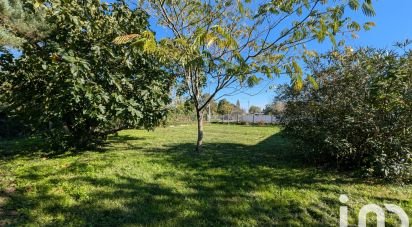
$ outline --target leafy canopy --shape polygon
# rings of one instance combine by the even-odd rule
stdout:
[[[161,69],[157,59],[146,55],[135,48],[113,45],[111,40],[123,33],[140,33],[148,29],[147,14],[140,10],[132,10],[122,1],[109,5],[94,0],[62,1],[51,2],[48,7],[51,13],[46,20],[55,27],[48,36],[33,44],[23,45],[21,58],[13,59],[4,55],[2,65],[7,71],[1,73],[3,81],[2,92],[6,93],[6,100],[10,105],[10,112],[31,124],[36,132],[42,132],[54,142],[62,142],[64,146],[84,147],[100,141],[108,134],[124,128],[137,127],[152,128],[160,124],[166,113],[165,106],[169,101],[168,93],[172,78]]]
[[[302,86],[303,71],[298,63],[299,59],[317,55],[316,51],[306,49],[306,43],[316,40],[322,42],[328,38],[335,46],[344,45],[344,40],[338,40],[339,34],[348,33],[356,34],[362,28],[360,24],[345,15],[345,10],[361,10],[367,16],[375,15],[371,0],[359,1],[360,0],[341,1],[313,0],[267,1],[254,2],[246,0],[200,1],[171,0],[167,1],[157,0],[140,1],[141,6],[157,19],[158,23],[169,30],[173,35],[162,39],[157,43],[154,35],[151,31],[119,37],[114,42],[119,44],[129,42],[142,48],[147,52],[160,56],[163,61],[168,62],[175,73],[182,76],[186,89],[196,102],[198,97],[197,91],[212,81],[215,86],[215,93],[231,85],[236,84],[253,86],[261,80],[259,75],[264,74],[268,77],[285,73],[291,76],[298,89]],[[367,30],[374,26],[374,22],[367,22],[362,27]],[[200,110],[206,105],[198,102]]]

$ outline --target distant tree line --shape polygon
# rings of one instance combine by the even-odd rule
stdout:
[[[173,103],[175,103],[171,106],[171,110],[168,116],[168,123],[181,123],[191,121],[195,122],[196,118],[196,113],[191,100],[190,97],[175,97]],[[208,104],[203,111],[203,115],[206,119],[210,117],[233,114],[243,115],[245,112],[241,107],[239,99],[235,104],[230,102],[226,99],[222,99],[217,102],[217,101],[213,99],[208,102]],[[200,100],[207,100],[210,96],[206,92]]]
[[[217,113],[221,115],[236,114],[243,114],[244,112],[245,111],[241,108],[239,100],[238,99],[236,104],[231,103],[227,100],[225,99],[221,99],[218,104]]]

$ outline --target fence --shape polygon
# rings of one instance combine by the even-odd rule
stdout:
[[[217,115],[213,115],[209,118],[205,113],[204,118],[204,122],[221,123],[231,123],[262,124],[275,124],[279,123],[279,117],[274,115],[252,114],[239,114]],[[182,124],[192,124],[196,123],[196,114],[188,114],[186,115],[173,115],[169,117],[167,124],[175,125]]]
[[[211,121],[212,122],[233,123],[241,123],[260,124],[274,124],[279,123],[279,118],[276,116],[271,115],[253,114],[228,114],[230,115],[226,115],[212,116]]]

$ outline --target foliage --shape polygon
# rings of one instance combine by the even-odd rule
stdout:
[[[121,36],[113,41],[118,44],[130,43],[138,46],[147,52],[157,55],[169,65],[168,69],[178,76],[185,92],[191,96],[198,118],[199,126],[198,151],[202,143],[203,135],[202,124],[203,110],[211,99],[215,97],[217,93],[229,90],[238,90],[248,86],[253,86],[260,82],[263,75],[270,77],[286,74],[291,76],[297,88],[301,87],[303,72],[298,63],[300,58],[304,58],[316,55],[316,51],[306,49],[305,44],[315,40],[322,42],[328,38],[335,46],[344,45],[344,41],[338,41],[339,35],[343,33],[355,33],[362,28],[358,23],[345,16],[345,9],[357,10],[360,6],[359,0],[343,1],[314,0],[272,1],[230,0],[216,1],[192,0],[170,1],[148,0],[140,1],[141,7],[153,15],[158,23],[169,31],[170,35],[156,43],[154,34],[149,31]],[[362,6],[363,13],[369,16],[375,15],[371,0],[364,0]],[[210,99],[205,102],[200,100],[206,87],[210,88]],[[373,26],[373,22],[367,22],[363,28],[368,29]]]
[[[189,123],[196,123],[196,112],[193,106],[193,101],[188,97],[175,97],[172,101],[172,105],[170,106],[170,110],[167,116],[167,120],[166,124]],[[208,106],[204,109],[203,114],[207,117],[211,117],[218,114],[217,110],[218,104],[213,98],[208,104]],[[203,95],[201,100],[206,100],[211,96],[207,93]],[[209,105],[210,107],[210,114],[209,111]]]
[[[188,123],[195,122],[195,113],[193,109],[192,105],[189,100],[183,97],[174,97],[173,99],[172,97],[172,102],[169,108],[169,111],[167,117],[167,121],[164,123],[167,125],[172,125],[182,123]]]
[[[332,52],[329,56],[310,63],[310,67],[315,75],[319,88],[308,88],[298,93],[289,87],[283,94],[283,99],[288,101],[286,112],[283,120],[288,133],[300,139],[307,145],[312,148],[309,158],[318,162],[336,164],[338,168],[346,169],[351,168],[361,169],[369,174],[393,180],[402,181],[411,179],[412,169],[412,52],[402,55],[386,50],[362,49],[353,53],[349,51],[342,53]]]
[[[0,93],[0,138],[10,138],[19,136],[24,135],[30,132],[30,128],[26,127],[21,121],[17,119],[13,119],[10,115],[9,111],[7,111],[9,105],[6,103],[5,96],[6,95],[1,92]],[[13,55],[6,49],[0,50],[3,54],[0,54],[0,75],[8,75],[10,70],[5,63],[13,60]],[[0,76],[0,90],[2,92],[2,87],[5,77],[6,76]]]
[[[3,80],[2,90],[6,95],[6,101],[10,104],[9,113],[23,119],[38,132],[42,132],[50,142],[61,147],[84,147],[98,143],[109,134],[127,127],[144,127],[150,129],[160,124],[166,113],[165,105],[169,102],[168,94],[172,77],[161,70],[157,59],[146,55],[134,48],[116,46],[111,43],[114,38],[125,33],[140,33],[148,28],[147,14],[140,10],[132,10],[122,1],[118,1],[110,6],[93,0],[81,0],[77,1],[55,1],[49,5],[51,14],[46,20],[55,27],[48,36],[34,44],[26,43],[22,49],[22,56],[16,59],[9,59],[2,62],[2,67],[9,72],[0,74]]]
[[[250,106],[249,110],[248,110],[250,114],[253,114],[262,112],[261,108],[257,106],[251,105],[253,106]]]
[[[53,158],[37,152],[32,141],[22,140],[6,142],[0,141],[0,208],[4,212],[0,216],[0,223],[13,226],[339,226],[339,194],[348,194],[350,198],[349,215],[349,224],[356,226],[359,209],[366,204],[373,203],[381,206],[389,201],[404,208],[406,213],[412,213],[412,185],[384,184],[355,179],[346,175],[306,166],[296,155],[292,141],[281,135],[280,129],[276,127],[259,127],[228,125],[205,125],[205,129],[209,132],[202,155],[192,156],[193,142],[197,128],[193,126],[159,128],[155,131],[135,130],[120,131],[118,136],[111,136],[104,152],[92,151],[77,155],[63,155]],[[395,215],[386,215],[387,226],[401,226]],[[22,151],[33,150],[26,155]],[[18,215],[7,215],[14,212]]]
[[[35,41],[42,37],[44,37],[50,29],[48,23],[46,23],[45,18],[47,7],[41,4],[41,1],[19,0],[0,0],[0,47],[6,46],[11,47],[21,47],[25,41]]]
[[[221,99],[223,100],[220,100],[218,104],[217,111],[219,114],[224,115],[232,113],[232,112],[234,108],[233,104],[232,104],[228,101],[225,99]]]
[[[15,138],[19,136],[21,136],[28,135],[30,132],[30,128],[25,125],[21,120],[14,119],[8,115],[6,110],[8,105],[4,105],[6,104],[0,102],[0,139],[7,138]]]
[[[237,100],[236,105],[233,105],[233,109],[232,114],[235,114],[240,115],[245,113],[245,112],[241,107],[240,102],[241,101]]]
[[[283,113],[286,107],[285,103],[279,101],[275,99],[271,104],[266,105],[264,109],[263,108],[263,112],[266,116],[267,115],[281,116]]]

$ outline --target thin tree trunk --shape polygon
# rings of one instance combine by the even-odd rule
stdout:
[[[203,135],[203,114],[201,110],[196,110],[197,114],[198,132],[198,137],[197,142],[196,151],[200,153],[202,151]]]

